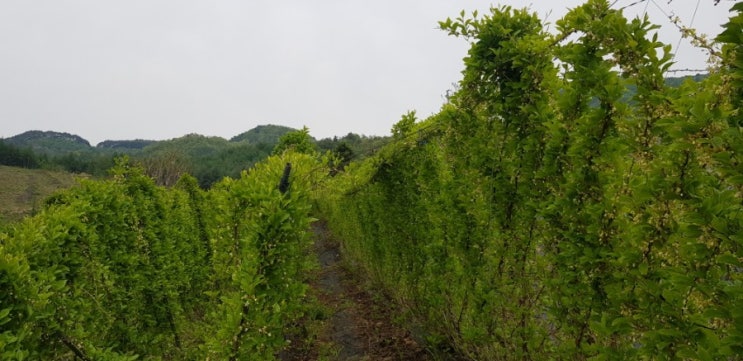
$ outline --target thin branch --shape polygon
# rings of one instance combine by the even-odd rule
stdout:
[[[60,342],[70,349],[77,357],[83,361],[92,361],[85,353],[70,340],[67,336],[60,332],[57,332],[57,336]]]

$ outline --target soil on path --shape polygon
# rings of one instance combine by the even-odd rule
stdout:
[[[311,285],[312,291],[319,302],[326,311],[315,341],[310,350],[305,350],[301,356],[296,349],[283,356],[284,360],[429,360],[432,359],[425,349],[414,340],[410,333],[393,322],[394,316],[390,310],[391,304],[380,297],[376,298],[362,289],[358,282],[348,270],[344,268],[338,243],[332,239],[324,223],[318,222],[313,226],[316,239],[315,248],[321,268],[317,278]]]

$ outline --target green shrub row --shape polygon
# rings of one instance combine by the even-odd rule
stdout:
[[[122,161],[112,171],[114,179],[103,181],[84,181],[77,187],[52,197],[42,212],[18,224],[0,238],[0,356],[4,360],[44,359],[121,360],[216,359],[269,360],[287,344],[283,331],[303,313],[302,301],[306,287],[304,273],[312,265],[307,255],[309,221],[309,186],[318,163],[307,155],[288,154],[281,157],[272,157],[235,180],[226,179],[207,192],[201,191],[194,177],[186,176],[173,188],[158,187],[138,169]],[[285,194],[277,190],[286,162],[292,163],[291,186]]]
[[[415,125],[409,113],[393,130],[395,142],[335,179],[318,200],[323,215],[344,243],[344,251],[420,323],[430,342],[450,345],[471,359],[515,360],[534,359],[676,359],[731,360],[743,355],[743,133],[741,126],[740,16],[734,18],[721,38],[725,43],[718,68],[702,83],[688,82],[677,88],[666,88],[663,74],[670,64],[669,49],[650,36],[655,27],[641,19],[628,21],[605,1],[591,0],[556,22],[558,35],[549,34],[535,15],[505,7],[492,10],[491,14],[441,22],[442,28],[471,42],[459,90],[437,115]],[[630,86],[637,90],[632,99],[624,99]]]

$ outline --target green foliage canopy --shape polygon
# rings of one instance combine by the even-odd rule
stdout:
[[[50,198],[45,208],[0,235],[0,358],[5,360],[49,359],[115,360],[168,359],[271,360],[287,345],[284,335],[304,313],[307,270],[314,264],[308,256],[309,238],[309,191],[318,178],[327,173],[314,157],[287,152],[280,157],[272,157],[235,179],[225,178],[208,192],[200,190],[194,177],[184,176],[171,188],[158,187],[142,170],[122,159],[118,161],[110,180],[85,180],[77,187]],[[292,162],[291,191],[283,195],[276,186],[287,162]]]
[[[726,360],[742,355],[743,253],[741,245],[743,190],[741,115],[740,3],[733,8],[738,12],[719,39],[725,42],[721,67],[700,82],[668,87],[663,75],[671,64],[670,48],[658,42],[647,19],[627,19],[604,0],[589,0],[556,22],[558,34],[549,34],[535,14],[507,7],[495,8],[488,14],[443,21],[441,27],[452,35],[465,37],[471,44],[459,89],[440,113],[413,125],[376,155],[335,178],[318,201],[332,228],[345,240],[344,248],[356,263],[413,315],[431,342],[445,343],[472,359],[677,359]]]
[[[315,143],[309,133],[309,129],[307,127],[303,127],[303,129],[287,133],[280,137],[278,142],[273,150],[273,155],[279,155],[286,151],[293,151],[305,154],[316,154],[317,152]]]

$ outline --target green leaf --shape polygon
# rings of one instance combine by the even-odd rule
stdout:
[[[717,258],[717,262],[721,264],[734,266],[735,267],[743,267],[743,262],[736,256],[730,253],[723,253],[725,254],[718,255]]]
[[[12,308],[6,308],[1,310],[0,311],[0,325],[1,325],[5,324],[11,320],[8,316],[12,310]]]

